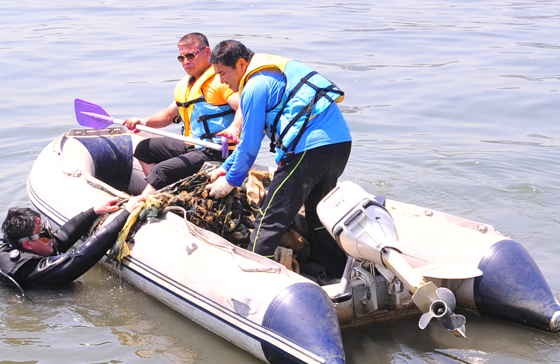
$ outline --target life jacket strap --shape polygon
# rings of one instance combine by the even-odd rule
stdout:
[[[176,102],[177,107],[182,107],[187,108],[193,104],[205,101],[203,96],[200,97],[196,99],[184,102]]]
[[[288,157],[292,155],[304,132],[310,119],[313,108],[320,99],[324,97],[328,99],[331,103],[336,101],[327,94],[332,93],[344,95],[343,91],[338,89],[334,83],[324,88],[320,88],[308,81],[310,77],[318,73],[314,71],[303,78],[294,89],[299,89],[304,83],[316,90],[316,94],[310,103],[303,108],[289,123],[284,129],[280,135],[277,134],[277,125],[279,118],[285,107],[286,103],[275,119],[274,123],[271,127],[271,135],[270,152],[275,153],[276,149],[280,149],[284,151],[286,156]],[[284,145],[282,141],[289,130],[305,113],[306,115],[305,120],[292,143],[288,146]],[[296,94],[292,91],[288,97],[292,97]],[[289,152],[288,149],[292,149]]]
[[[285,108],[288,103],[295,95],[301,88],[305,84],[307,84],[314,88],[316,87],[310,83],[308,83],[309,78],[310,78],[319,72],[313,71],[302,78],[298,84],[294,87],[288,96],[281,110],[277,114],[273,123],[272,123],[270,132],[271,136],[270,148],[270,152],[275,153],[276,146],[277,126],[280,118]]]
[[[208,123],[208,120],[225,116],[233,114],[236,112],[234,109],[230,109],[219,113],[202,115],[196,118],[196,121],[201,122],[202,122],[205,130],[204,134],[199,137],[202,139],[210,139],[214,137],[216,133],[211,133],[210,130]]]

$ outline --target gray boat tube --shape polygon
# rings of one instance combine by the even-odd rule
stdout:
[[[297,283],[288,287],[278,294],[269,306],[265,314],[262,325],[278,333],[304,348],[325,359],[325,364],[345,364],[345,358],[341,335],[340,326],[335,308],[331,300],[321,287],[312,283]],[[302,363],[299,360],[263,342],[262,348],[267,360],[271,363],[278,364]]]
[[[560,332],[560,305],[534,260],[525,248],[520,244],[512,240],[502,240],[493,245],[479,263],[479,269],[483,272],[482,276],[476,277],[474,283],[474,297],[478,311],[483,315],[494,317],[552,332]]]

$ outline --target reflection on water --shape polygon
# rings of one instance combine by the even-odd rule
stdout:
[[[15,291],[3,289],[5,307],[0,313],[0,318],[3,340],[2,360],[14,361],[29,360],[28,354],[21,348],[26,347],[32,350],[34,358],[49,361],[63,359],[67,362],[81,362],[91,354],[100,362],[111,362],[116,357],[121,358],[122,362],[134,362],[139,359],[151,359],[155,362],[184,363],[197,363],[204,357],[213,359],[213,355],[203,354],[200,349],[217,343],[224,345],[221,340],[138,290],[121,281],[103,268],[96,268],[83,277],[81,281],[68,288],[53,290],[43,290],[31,289],[26,290],[34,303],[25,300],[17,296]],[[179,324],[170,324],[178,320]],[[207,339],[208,343],[200,342]]]
[[[170,104],[175,83],[185,74],[176,60],[176,40],[189,31],[205,32],[212,44],[224,39],[236,38],[256,52],[267,52],[302,60],[332,80],[347,93],[341,106],[354,137],[352,155],[342,179],[353,180],[372,193],[489,223],[530,250],[556,295],[560,295],[558,276],[560,212],[560,126],[558,122],[560,79],[558,28],[560,15],[555,1],[473,1],[431,2],[395,1],[386,3],[317,1],[297,2],[198,1],[186,4],[165,0],[155,3],[146,0],[78,3],[68,0],[23,2],[0,2],[0,13],[4,14],[0,30],[0,104],[1,217],[11,205],[29,206],[25,182],[33,161],[47,143],[76,125],[72,101],[78,97],[101,105],[116,117],[147,116]],[[34,304],[17,295],[15,290],[0,288],[0,359],[7,362],[192,363],[257,363],[256,359],[186,319],[102,269],[95,268],[83,277],[83,283],[64,290],[28,290]],[[434,324],[422,331],[417,328],[417,316],[344,330],[343,336],[348,363],[560,363],[560,337],[466,313],[468,342],[454,339]],[[273,159],[265,143],[258,161],[272,165]]]
[[[533,142],[522,142],[518,141],[502,140],[497,140],[493,141],[489,140],[481,140],[481,142],[488,143],[492,143],[508,145],[530,146],[533,147],[559,147],[556,145],[551,145],[543,143]]]

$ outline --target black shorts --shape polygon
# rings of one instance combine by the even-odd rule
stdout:
[[[197,173],[206,161],[218,161],[223,162],[221,151],[206,148],[198,149],[193,146],[180,141],[168,138],[152,138],[141,141],[137,146],[134,153],[134,157],[147,164],[155,164],[150,174],[146,177],[146,181],[156,189],[160,189],[181,179]]]

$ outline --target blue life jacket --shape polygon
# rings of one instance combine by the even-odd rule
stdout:
[[[276,68],[283,73],[286,80],[286,87],[279,103],[266,113],[267,136],[271,139],[270,146],[270,151],[276,154],[275,159],[278,164],[284,155],[288,156],[293,153],[309,121],[324,111],[334,102],[341,102],[344,97],[344,92],[338,88],[335,84],[300,62],[282,57],[265,54],[255,54],[251,60],[248,69],[240,83],[239,93],[253,75],[264,69]]]
[[[184,77],[177,85],[174,92],[176,103],[179,108],[179,112],[185,124],[183,134],[186,136],[191,136],[220,144],[222,141],[222,137],[215,137],[216,133],[225,129],[233,122],[235,111],[230,105],[226,103],[222,105],[212,105],[205,100],[202,88],[204,84],[216,75],[213,67],[209,67],[192,85],[189,76]]]

